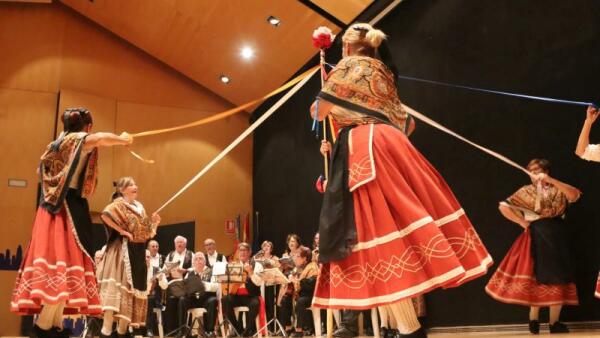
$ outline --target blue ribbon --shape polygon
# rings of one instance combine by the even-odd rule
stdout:
[[[475,91],[481,92],[515,97],[536,100],[555,103],[561,103],[582,106],[593,106],[594,108],[598,108],[598,105],[592,102],[576,101],[550,98],[546,97],[536,96],[492,90],[481,88],[453,84],[430,80],[422,79],[414,77],[398,75],[397,78],[408,80],[444,86]]]
[[[576,101],[550,98],[546,97],[536,96],[522,94],[493,90],[482,88],[459,85],[436,81],[423,79],[409,76],[398,75],[397,78],[402,79],[444,86],[475,91],[481,92],[515,97],[542,101],[555,103],[559,103],[575,105],[582,106],[592,106],[595,108],[599,108],[600,106],[593,102]],[[328,66],[334,69],[335,65],[326,63],[327,67]]]
[[[313,118],[313,121],[311,131],[313,131],[316,133],[316,137],[318,140],[319,136],[319,125],[318,121],[319,105],[319,99],[318,97],[315,101],[315,114]]]

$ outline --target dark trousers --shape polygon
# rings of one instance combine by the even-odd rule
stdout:
[[[307,309],[311,306],[312,296],[299,296],[296,302],[296,315],[297,323],[296,327],[300,328],[304,331],[312,331],[313,329],[312,312]]]
[[[187,316],[187,311],[192,308],[203,308],[207,310],[206,314],[203,318],[203,325],[206,332],[210,332],[214,331],[215,322],[217,313],[217,301],[216,294],[212,292],[208,292],[203,294],[201,297],[189,296],[180,297],[178,301],[179,326],[186,324]]]
[[[292,321],[291,316],[292,318],[293,307],[292,300],[292,296],[286,294],[286,295],[282,297],[279,308],[278,315],[278,319],[281,324],[286,328],[291,326]]]
[[[343,310],[342,312],[341,327],[343,327],[347,329],[356,334],[358,333],[358,317],[360,313],[360,311],[356,310]]]
[[[146,329],[147,331],[158,332],[154,330],[157,328],[156,316],[153,311],[154,309],[154,305],[152,299],[154,298],[150,296],[148,298],[147,314],[146,321]]]
[[[257,329],[255,326],[255,321],[259,311],[259,300],[257,296],[243,295],[226,295],[222,300],[223,309],[227,318],[231,323],[239,334],[243,334],[244,330],[241,322],[235,317],[234,307],[245,306],[249,308],[249,312],[246,316],[246,325],[247,323],[246,333],[255,333]]]

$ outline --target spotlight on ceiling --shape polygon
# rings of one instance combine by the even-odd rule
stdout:
[[[280,25],[281,21],[280,19],[274,16],[270,16],[267,18],[267,22],[273,26],[278,27]]]
[[[253,49],[247,46],[246,46],[241,49],[241,56],[245,59],[250,59],[254,56],[254,52]]]
[[[220,81],[225,84],[228,84],[230,82],[230,78],[229,77],[225,75],[221,75],[220,77]]]

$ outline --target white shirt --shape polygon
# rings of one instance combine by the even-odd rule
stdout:
[[[206,255],[207,255],[210,266],[214,266],[215,262],[217,262],[218,253],[215,249],[215,252],[211,255],[207,253]],[[221,261],[222,262],[227,263],[227,260],[224,254]]]
[[[581,158],[589,161],[600,162],[600,144],[589,144],[586,148],[583,155],[582,154]]]
[[[181,254],[179,253],[175,250],[173,254],[171,262],[179,261],[179,268],[183,268],[183,266],[185,258],[187,252],[186,248]],[[173,270],[172,272],[171,270],[171,276],[175,279],[179,279],[183,278],[183,275],[177,271]],[[189,268],[192,269],[194,268]]]
[[[147,270],[147,276],[148,290],[147,288],[148,293],[151,293],[152,279],[154,275],[152,266],[150,266]],[[160,278],[158,278],[158,283],[161,289],[165,290],[168,286],[168,282],[164,274],[160,274]]]
[[[257,274],[264,270],[263,266],[260,264],[258,263],[254,265],[253,274],[250,276],[249,276],[254,285],[259,286],[263,283],[263,279]],[[239,262],[243,265],[246,263]]]
[[[150,258],[150,266],[153,267],[160,268],[160,254],[157,253],[156,256]]]
[[[185,258],[187,251],[187,249],[186,249],[180,254],[176,251],[174,251],[171,262],[179,261],[179,267],[182,268],[183,268],[183,266]]]

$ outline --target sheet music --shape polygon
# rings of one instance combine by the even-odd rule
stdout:
[[[277,268],[271,268],[269,269],[265,269],[259,273],[257,273],[259,277],[263,280],[266,286],[277,285],[287,284],[290,283],[290,282],[282,272]]]
[[[226,271],[227,263],[223,262],[215,262],[212,269],[212,276],[225,275],[226,273]]]

